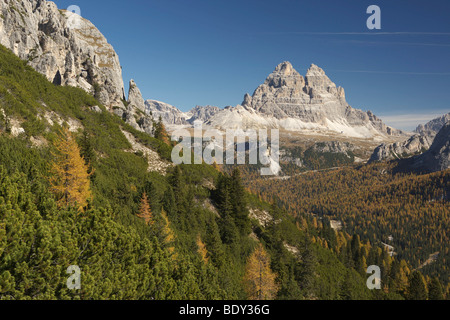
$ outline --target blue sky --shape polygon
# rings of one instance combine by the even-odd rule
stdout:
[[[246,92],[252,94],[280,62],[289,61],[303,76],[311,63],[319,65],[336,84],[345,88],[348,102],[353,107],[374,112],[389,124],[402,129],[410,129],[450,110],[450,2],[439,0],[422,1],[410,0],[385,1],[375,0],[328,0],[310,1],[288,0],[267,1],[263,0],[150,0],[109,0],[55,0],[59,8],[66,8],[70,5],[79,5],[82,16],[92,21],[108,39],[120,56],[126,90],[131,77],[136,81],[145,98],[164,101],[186,111],[197,105],[214,105],[222,107],[241,103]],[[366,8],[374,3],[381,8],[381,31],[368,30]]]

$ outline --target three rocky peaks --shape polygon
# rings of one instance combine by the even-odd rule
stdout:
[[[253,128],[279,128],[296,131],[317,131],[346,136],[364,138],[369,138],[401,134],[401,132],[387,126],[370,111],[364,112],[350,107],[346,101],[344,89],[335,85],[327,76],[323,70],[314,64],[308,69],[305,77],[299,74],[289,62],[283,62],[276,67],[274,72],[269,75],[263,84],[256,89],[252,96],[246,94],[241,105],[221,109],[209,106],[203,107],[197,107],[186,113],[182,112],[175,107],[152,100],[145,101],[148,111],[155,115],[161,115],[167,125],[190,125],[196,120],[201,120],[208,126],[222,129]]]

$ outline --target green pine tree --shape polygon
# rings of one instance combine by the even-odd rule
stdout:
[[[414,271],[411,276],[409,282],[408,294],[407,296],[408,300],[427,300],[428,296],[427,293],[426,284],[423,276],[420,271]]]
[[[439,278],[434,277],[431,281],[429,287],[429,291],[428,296],[429,300],[444,300],[444,297],[442,288],[441,284],[438,279]]]

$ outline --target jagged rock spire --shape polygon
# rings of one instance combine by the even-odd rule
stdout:
[[[130,106],[136,108],[141,111],[145,113],[145,103],[140,90],[133,79],[131,79],[129,83],[129,88],[128,101]]]

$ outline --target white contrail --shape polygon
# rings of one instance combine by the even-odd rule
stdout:
[[[286,32],[266,32],[266,34],[287,34],[310,35],[431,35],[446,36],[450,36],[450,32],[375,32],[377,31],[371,32],[298,32],[294,31],[290,32],[288,31]]]
[[[338,72],[357,73],[361,73],[382,74],[389,74],[410,75],[433,75],[446,76],[450,76],[450,72],[441,72],[443,73],[435,72],[437,73],[429,72],[407,72],[387,71],[382,71],[362,70],[345,70],[329,69],[326,71],[334,72]]]
[[[386,115],[378,114],[379,118],[389,125],[395,128],[400,128],[400,129],[413,131],[419,124],[424,124],[447,113],[449,110],[443,110],[439,111],[433,111],[427,114],[404,114]]]
[[[333,40],[333,42],[338,43],[360,44],[363,45],[396,45],[417,46],[429,46],[446,47],[450,47],[450,43],[427,43],[419,42],[421,43],[415,42],[392,42],[372,41],[350,40]]]

